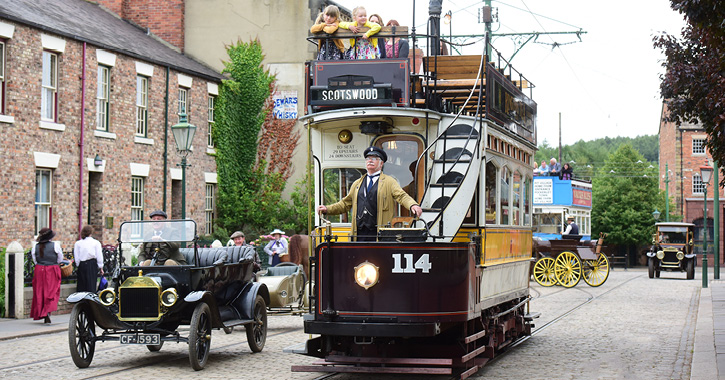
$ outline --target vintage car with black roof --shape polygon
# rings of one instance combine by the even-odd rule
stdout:
[[[690,223],[672,222],[665,222],[661,223],[656,223],[656,231],[653,236],[652,247],[647,253],[648,261],[648,272],[649,278],[660,278],[660,271],[685,271],[687,279],[694,279],[695,275],[695,266],[696,256],[694,252],[694,241],[693,236],[694,224]]]
[[[78,292],[68,296],[68,301],[75,304],[70,317],[68,334],[70,353],[77,368],[89,367],[94,356],[97,342],[116,341],[124,345],[144,345],[152,352],[159,351],[165,342],[188,343],[190,364],[196,370],[203,369],[208,359],[211,343],[212,329],[220,329],[229,335],[235,326],[244,326],[249,346],[252,352],[260,352],[265,344],[267,332],[267,305],[270,299],[267,286],[253,280],[254,249],[250,247],[199,248],[195,222],[191,220],[127,221],[120,226],[118,266],[111,276],[108,287],[97,294],[90,292]],[[125,266],[123,247],[158,242],[153,236],[154,227],[173,231],[164,241],[180,244],[179,250],[188,263],[184,265],[157,265],[153,256],[150,266]],[[188,335],[178,328],[188,324]]]

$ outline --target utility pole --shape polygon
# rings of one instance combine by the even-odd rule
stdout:
[[[558,162],[561,163],[562,161],[562,142],[561,123],[561,112],[559,112],[559,138],[558,157]]]
[[[719,194],[720,190],[719,177],[719,169],[718,160],[713,162],[714,171],[713,175],[714,189],[714,225],[713,223],[714,231],[713,237],[714,239],[714,279],[720,279],[720,252],[719,231],[720,205]]]

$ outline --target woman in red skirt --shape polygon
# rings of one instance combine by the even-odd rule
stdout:
[[[56,234],[49,228],[44,228],[39,231],[37,243],[33,248],[31,252],[32,258],[35,264],[34,273],[32,284],[33,288],[33,296],[30,315],[35,321],[44,318],[44,323],[50,323],[50,313],[56,311],[60,295],[61,272],[58,264],[63,260],[63,256],[60,244],[50,241]]]

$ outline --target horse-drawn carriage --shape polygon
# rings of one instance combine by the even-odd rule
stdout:
[[[534,236],[533,253],[536,260],[532,268],[532,273],[536,282],[543,286],[561,285],[568,288],[577,285],[582,278],[589,285],[595,287],[602,285],[608,277],[609,271],[609,262],[605,254],[600,251],[606,234],[600,234],[600,238],[595,241],[580,241],[581,235],[563,235],[561,240],[543,240]]]

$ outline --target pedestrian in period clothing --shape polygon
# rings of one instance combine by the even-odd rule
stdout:
[[[234,246],[251,246],[245,242],[245,236],[243,232],[239,231],[235,231],[230,237],[231,241],[232,241]],[[258,272],[261,268],[261,260],[255,248],[254,255],[253,272]]]
[[[276,229],[270,233],[275,239],[271,241],[265,246],[264,250],[269,256],[269,260],[268,262],[270,266],[275,266],[281,262],[282,262],[282,257],[288,255],[288,243],[286,239],[281,236],[286,232]]]
[[[77,276],[77,292],[97,292],[97,286],[98,274],[103,275],[103,256],[101,243],[92,237],[93,227],[86,225],[81,229],[81,239],[76,242],[74,246],[74,260],[78,263]]]
[[[562,235],[578,235],[579,233],[579,228],[577,224],[575,222],[575,218],[573,215],[569,215],[568,217],[567,215],[567,226],[564,232],[562,232]]]
[[[33,290],[30,317],[36,320],[43,318],[45,323],[51,323],[50,314],[56,311],[60,295],[61,272],[59,264],[63,261],[63,254],[59,243],[50,241],[56,234],[51,228],[43,228],[38,232],[37,243],[30,252],[35,265],[32,283]]]

